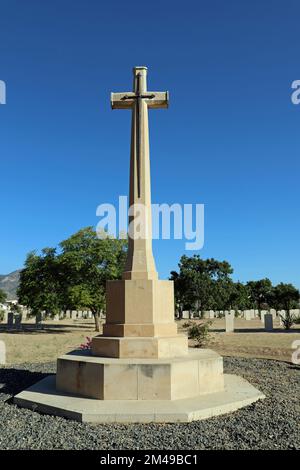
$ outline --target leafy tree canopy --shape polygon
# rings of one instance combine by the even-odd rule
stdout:
[[[197,312],[213,308],[217,309],[230,304],[230,297],[233,287],[233,283],[230,276],[233,270],[229,263],[225,261],[220,262],[212,258],[204,260],[198,255],[188,257],[184,255],[181,258],[179,264],[179,272],[173,271],[170,279],[174,281],[175,291],[175,298],[180,315],[184,309],[193,310]]]
[[[291,284],[281,283],[274,287],[273,292],[273,304],[277,310],[283,309],[289,312],[293,308],[298,308],[299,304],[300,294],[298,289],[297,289]]]
[[[31,308],[34,314],[44,310],[49,313],[54,314],[62,310],[73,309],[90,309],[94,314],[97,330],[99,330],[100,313],[105,307],[105,285],[107,280],[120,278],[125,262],[127,247],[126,241],[105,237],[99,238],[92,227],[86,227],[60,243],[58,250],[54,248],[44,248],[39,256],[34,252],[28,254],[24,268],[21,272],[18,292],[19,302]]]
[[[7,295],[4,291],[0,289],[0,303],[4,303],[6,301]]]

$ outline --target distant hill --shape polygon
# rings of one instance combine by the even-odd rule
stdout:
[[[0,275],[0,289],[4,291],[8,296],[8,300],[13,300],[17,298],[16,293],[19,283],[20,271],[22,270],[18,270],[6,275]]]

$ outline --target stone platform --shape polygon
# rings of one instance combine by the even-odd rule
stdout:
[[[56,415],[81,422],[98,423],[148,423],[152,422],[163,423],[187,422],[204,419],[234,411],[266,397],[243,378],[237,376],[224,374],[225,387],[223,391],[201,395],[196,397],[176,400],[100,400],[80,397],[56,391],[55,376],[49,376],[14,397],[14,403],[22,407],[33,409],[38,412]]]
[[[233,411],[265,396],[241,377],[223,374],[223,358],[210,349],[189,349],[187,356],[161,359],[120,359],[92,356],[89,351],[75,351],[58,359],[56,376],[47,377],[15,397],[14,401],[17,405],[29,408],[33,408],[37,411],[58,415],[84,422],[100,423],[105,422],[184,422],[206,418]]]
[[[224,390],[223,358],[213,351],[208,349],[190,349],[186,356],[160,359],[124,358],[119,359],[102,357],[95,357],[83,351],[81,354],[77,351],[58,358],[57,365],[56,387],[59,392],[74,394],[78,396],[103,400],[173,400],[192,397],[207,393]]]

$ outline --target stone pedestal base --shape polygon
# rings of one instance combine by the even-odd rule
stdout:
[[[177,335],[176,336],[156,337],[114,337],[98,336],[93,338],[92,343],[92,355],[97,356],[112,358],[151,358],[155,359],[185,356],[188,354],[188,340],[186,335]]]
[[[174,320],[174,297],[173,282],[155,279],[142,279],[126,280],[108,281],[106,290],[107,304],[107,315],[106,322],[103,326],[103,334],[93,338],[92,343],[92,352],[94,356],[117,358],[155,359],[188,356],[188,340],[186,336],[177,334],[177,326]]]
[[[165,359],[116,359],[74,354],[69,354],[59,358],[57,365],[56,387],[57,391],[100,400],[174,400],[191,397],[223,390],[224,386],[223,373],[223,360],[218,354],[210,350],[190,350],[188,356]]]
[[[157,359],[121,359],[94,357],[87,351],[76,351],[58,358],[56,379],[54,375],[46,378],[14,397],[14,403],[20,406],[34,409],[40,412],[49,413],[83,422],[100,423],[118,422],[131,423],[164,422],[185,422],[202,419],[230,412],[264,398],[264,395],[242,378],[232,375],[223,375],[223,358],[211,350],[192,350],[184,357]]]
[[[215,393],[205,394],[190,398],[175,400],[99,400],[83,398],[57,391],[55,385],[55,376],[49,376],[14,397],[14,403],[22,407],[33,409],[38,412],[51,414],[82,422],[97,424],[104,423],[166,423],[187,422],[204,419],[232,412],[266,397],[245,380],[238,376],[224,374],[225,389]]]

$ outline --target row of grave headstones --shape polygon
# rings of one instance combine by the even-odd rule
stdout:
[[[224,311],[218,311],[210,310],[208,311],[204,311],[203,318],[208,319],[220,318],[226,316],[226,314],[233,313],[235,316],[236,310]],[[238,310],[237,312],[239,317],[249,320],[259,317],[259,310],[251,309],[249,310]],[[265,310],[261,310],[261,320],[264,324],[264,316],[267,314],[271,314],[274,321],[277,317],[285,316],[286,314],[285,310],[277,311],[274,309],[270,309],[269,311]],[[192,318],[192,313],[189,311],[183,311],[182,319],[188,319]],[[289,312],[296,318],[300,317],[300,309],[293,309]]]
[[[225,329],[226,333],[233,332],[234,332],[234,329],[235,311],[233,310],[230,311],[225,313]],[[266,332],[267,331],[272,331],[273,329],[273,323],[274,317],[272,313],[266,312],[261,316],[261,320],[264,326]]]
[[[75,311],[69,310],[65,311],[67,312],[62,311],[61,313],[54,316],[53,319],[56,321],[58,321],[62,319],[70,319],[74,320],[81,319],[92,319],[93,317],[93,315],[91,311],[81,311],[73,310]]]
[[[4,316],[4,323],[8,324],[7,325],[7,328],[11,329],[13,328],[17,330],[19,330],[21,329],[22,319],[22,315],[21,313],[17,314],[15,314],[12,312],[7,312]]]
[[[218,312],[211,310],[209,311],[205,311],[203,317],[207,319],[211,319],[219,317],[225,317],[225,329],[226,333],[234,331],[234,323],[236,311],[234,310]],[[266,331],[273,331],[273,322],[276,318],[278,313],[281,327],[283,324],[282,318],[285,318],[286,314],[286,310],[282,310],[278,312],[274,309],[270,309],[270,311],[264,310],[261,311],[261,321],[263,324]],[[259,316],[258,310],[247,310],[243,312],[239,311],[237,312],[247,320],[250,320]],[[289,312],[296,318],[300,317],[300,309],[294,309]],[[189,311],[183,311],[183,318],[191,318],[191,315]]]
[[[55,321],[59,321],[65,319],[77,320],[84,319],[92,319],[93,315],[91,311],[84,311],[70,310],[66,310],[68,311],[63,311],[58,314],[54,315],[52,319]],[[45,317],[46,313],[47,312],[43,312],[38,316],[40,317],[36,316],[36,323],[40,324]]]
[[[8,329],[17,329],[15,330],[21,329],[22,321],[26,320],[29,311],[24,312],[24,309],[23,312],[18,314],[8,311],[4,313],[4,318],[3,323],[6,324]],[[56,315],[53,318],[54,321],[58,321],[62,319],[66,318],[74,320],[83,319],[92,319],[93,315],[91,311],[66,311]],[[37,328],[42,328],[42,322],[45,318],[46,312],[42,312],[35,315],[35,324]]]
[[[21,309],[21,313],[15,313],[10,311],[8,306],[4,311],[4,314],[3,323],[6,323],[10,325],[15,323],[18,326],[22,321],[26,320],[28,315],[30,314],[30,310],[23,306],[20,306]]]
[[[230,312],[226,312],[225,315],[225,329],[226,333],[233,332],[234,332],[234,327],[235,313],[236,312],[231,310]],[[273,321],[274,317],[272,313],[267,312],[262,315],[261,320],[264,325],[265,331],[272,331],[273,329]]]

